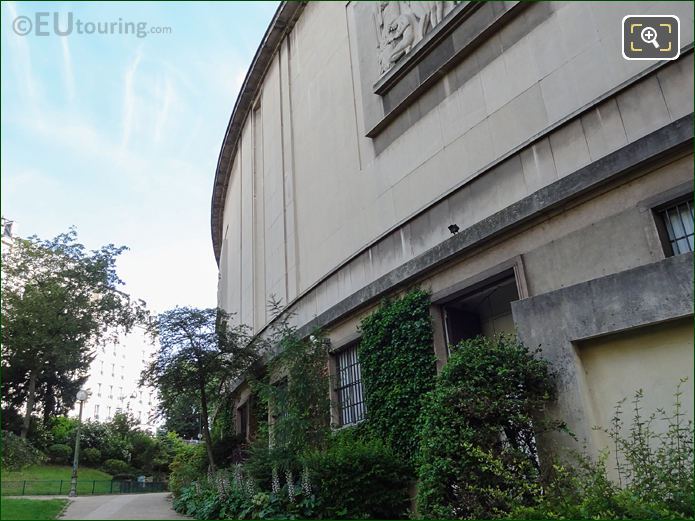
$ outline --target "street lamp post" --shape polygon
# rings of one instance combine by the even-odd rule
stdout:
[[[88,394],[84,389],[77,392],[77,400],[80,402],[79,407],[79,414],[76,435],[74,455],[72,471],[71,484],[69,495],[69,497],[75,497],[77,494],[77,477],[79,457],[81,421],[84,401],[88,398]]]

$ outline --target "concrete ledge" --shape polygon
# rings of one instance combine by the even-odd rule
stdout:
[[[518,301],[512,302],[512,310],[519,337],[528,346],[542,346],[548,355],[562,344],[618,332],[646,325],[693,315],[693,253],[688,253],[667,258],[660,261]]]
[[[551,184],[464,230],[372,282],[319,315],[300,329],[301,334],[307,335],[317,328],[326,327],[346,316],[427,275],[436,269],[465,253],[500,237],[539,217],[557,210],[585,194],[626,176],[672,155],[678,150],[686,150],[691,147],[693,132],[692,113],[602,158]]]
[[[579,450],[592,439],[592,426],[585,419],[591,406],[585,399],[585,384],[583,371],[574,342],[686,317],[693,315],[693,253],[687,253],[522,300],[512,303],[512,311],[519,339],[530,348],[540,347],[543,357],[551,363],[555,376],[558,400],[546,410],[550,415],[567,422],[570,429],[578,437],[575,445],[569,438],[558,433],[546,433],[543,437],[544,452],[552,452],[552,447],[567,449],[568,444]]]

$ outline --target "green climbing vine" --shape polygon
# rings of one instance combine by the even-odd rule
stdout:
[[[375,312],[361,322],[362,336],[359,347],[359,354],[367,411],[366,429],[369,434],[386,442],[397,455],[412,463],[417,447],[416,423],[422,406],[422,396],[434,388],[436,373],[436,359],[434,355],[432,327],[429,309],[430,301],[428,292],[416,289],[397,299],[385,300]]]

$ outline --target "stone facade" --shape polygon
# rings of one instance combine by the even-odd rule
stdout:
[[[692,253],[678,254],[670,244],[664,208],[681,208],[692,199],[693,5],[679,2],[535,2],[329,2],[281,5],[254,60],[234,110],[222,148],[213,192],[212,235],[220,270],[218,304],[263,335],[272,324],[265,304],[274,294],[294,313],[293,322],[307,334],[315,325],[325,329],[335,350],[356,342],[359,321],[383,298],[417,285],[433,292],[434,351],[443,365],[449,343],[473,334],[515,330],[526,345],[540,345],[559,375],[561,395],[552,412],[566,420],[581,442],[599,448],[603,442],[590,429],[605,418],[605,406],[634,391],[630,386],[609,385],[610,374],[620,375],[622,366],[634,367],[634,386],[655,394],[657,403],[667,403],[679,377],[693,374],[692,339],[683,334],[683,321],[692,316]],[[681,57],[674,61],[626,61],[620,53],[622,17],[638,13],[676,14],[681,20]],[[663,367],[641,363],[661,348],[668,361]],[[692,385],[683,400],[692,418]]]

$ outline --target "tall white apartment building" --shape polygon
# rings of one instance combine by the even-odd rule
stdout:
[[[11,220],[1,217],[0,220],[0,230],[2,245],[2,252],[5,253],[10,250],[16,233],[14,229],[15,222]]]
[[[122,336],[119,342],[98,347],[95,357],[90,367],[89,377],[85,387],[91,393],[84,405],[83,419],[103,422],[111,420],[116,413],[127,412],[137,420],[140,428],[154,433],[159,422],[154,419],[157,403],[156,389],[138,386],[141,373],[156,350],[156,345],[141,327],[136,327],[131,333]],[[79,405],[77,403],[73,413],[77,414]]]

